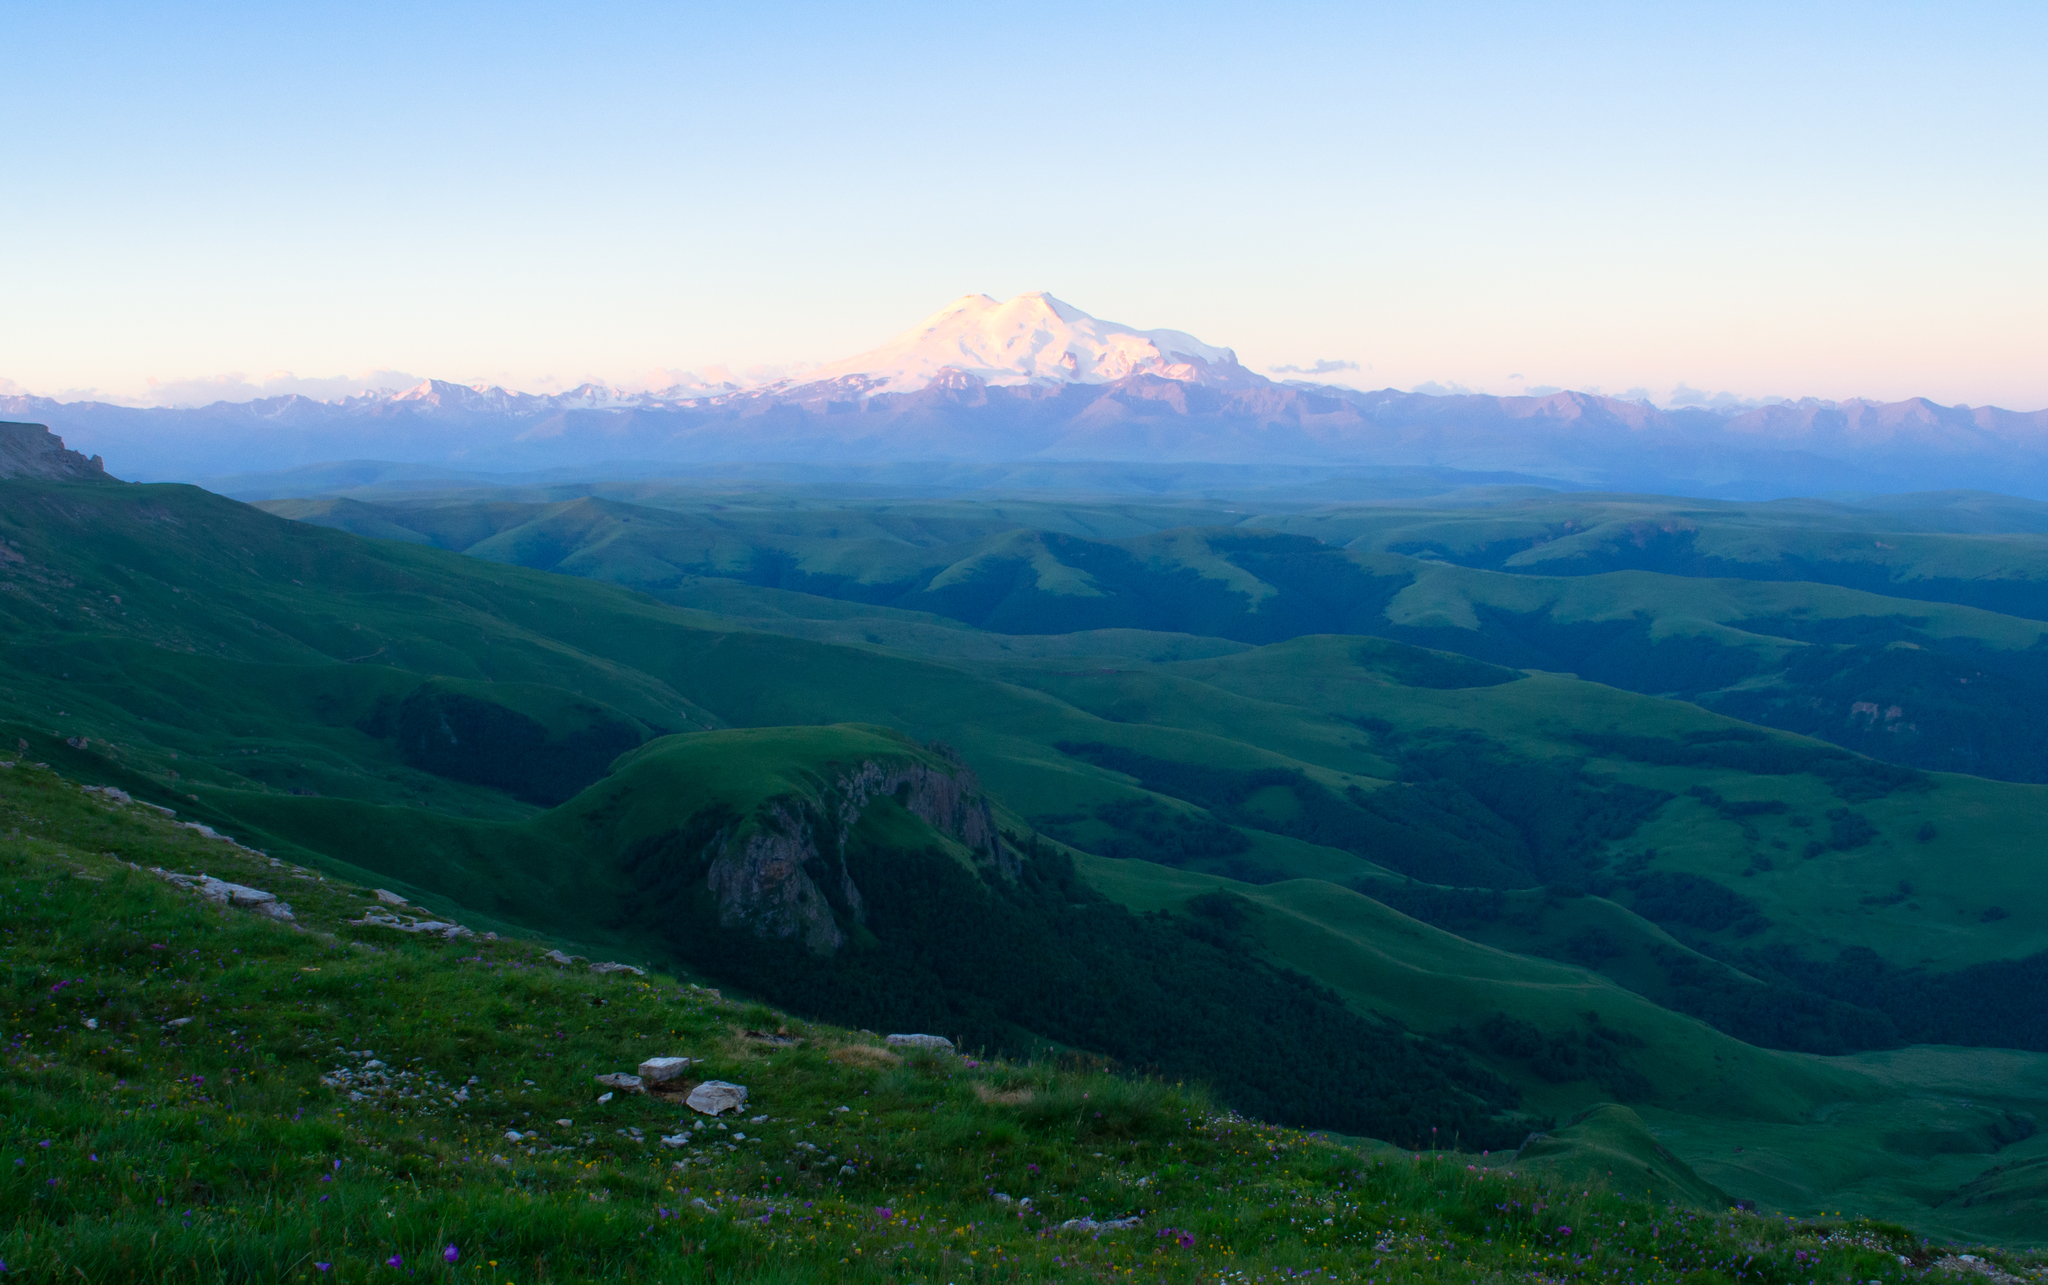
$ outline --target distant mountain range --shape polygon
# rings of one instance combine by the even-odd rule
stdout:
[[[22,396],[0,398],[0,418],[46,423],[76,448],[103,455],[116,475],[143,480],[194,480],[366,458],[486,472],[593,466],[785,462],[832,466],[937,462],[1096,461],[1417,468],[1517,474],[1573,487],[1753,498],[1830,493],[1975,488],[2048,499],[2048,412],[1901,402],[1801,400],[1729,414],[1566,392],[1541,397],[1440,396],[1272,380],[1243,367],[1232,352],[1171,329],[1143,331],[1098,319],[1040,292],[1005,301],[969,295],[873,351],[769,384],[680,385],[657,392],[624,395],[596,384],[549,397],[429,380],[409,389],[324,401],[292,396],[190,408],[140,408]]]

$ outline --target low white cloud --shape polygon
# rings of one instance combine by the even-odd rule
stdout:
[[[1362,369],[1361,364],[1355,361],[1328,359],[1319,359],[1309,366],[1285,365],[1277,365],[1269,366],[1269,371],[1278,374],[1293,374],[1307,376],[1319,376],[1349,371],[1358,371]]]
[[[1712,393],[1690,387],[1681,381],[1663,403],[1671,408],[1697,408],[1726,413],[1733,413],[1765,406],[1782,404],[1789,399],[1775,396],[1747,397],[1726,390]]]
[[[223,402],[247,402],[269,398],[296,395],[323,401],[334,401],[364,394],[403,390],[423,382],[422,377],[395,370],[370,370],[355,376],[301,377],[285,370],[255,379],[238,372],[208,377],[163,379],[151,376],[146,389],[139,397],[121,399],[129,404],[164,407],[191,407]]]
[[[1475,390],[1454,382],[1446,384],[1435,381],[1427,381],[1410,389],[1412,393],[1430,396],[1455,396],[1472,395]]]

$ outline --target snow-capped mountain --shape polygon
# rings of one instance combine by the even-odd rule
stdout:
[[[1233,350],[1211,346],[1183,332],[1165,329],[1141,330],[1094,317],[1041,291],[999,302],[986,294],[968,294],[877,348],[805,373],[799,383],[845,382],[869,393],[908,393],[969,378],[991,387],[1109,383],[1139,374],[1210,387],[1243,388],[1270,382],[1240,366]]]
[[[1273,382],[1240,366],[1232,352],[1171,329],[1140,330],[1093,317],[1043,292],[1001,301],[969,294],[874,350],[791,377],[746,383],[721,372],[686,377],[659,392],[623,393],[594,383],[549,396],[431,380],[406,388],[323,401],[296,394],[192,408],[143,409],[22,396],[0,397],[0,419],[46,424],[124,478],[181,481],[344,461],[376,461],[478,472],[567,468],[598,476],[613,462],[632,462],[635,471],[729,463],[851,464],[1054,461],[1420,468],[1627,490],[1753,498],[1847,490],[1888,491],[1968,487],[2048,499],[2048,413],[1942,406],[1919,399],[1895,403],[1799,401],[1730,414],[1564,392],[1542,397],[1440,396]]]

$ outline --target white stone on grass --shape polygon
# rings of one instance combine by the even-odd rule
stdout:
[[[737,1113],[745,1106],[748,1090],[743,1086],[721,1081],[712,1080],[701,1083],[692,1090],[686,1100],[686,1105],[701,1114],[716,1116],[729,1111]]]
[[[645,1085],[657,1085],[683,1078],[691,1066],[697,1063],[699,1059],[676,1056],[665,1056],[644,1060],[638,1067],[638,1078]]]

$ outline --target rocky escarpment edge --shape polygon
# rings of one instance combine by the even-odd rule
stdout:
[[[65,447],[63,441],[42,424],[0,421],[0,479],[21,478],[68,481],[107,479],[103,461],[97,454],[89,458]]]
[[[942,768],[920,760],[884,761],[869,759],[841,775],[817,801],[788,796],[765,804],[748,826],[729,826],[714,836],[706,850],[709,862],[706,878],[724,928],[743,928],[767,939],[797,939],[821,955],[837,951],[848,939],[842,916],[864,924],[865,902],[843,859],[848,836],[877,798],[889,797],[944,835],[959,841],[1000,878],[1014,879],[1019,871],[1017,855],[1001,838],[992,808],[972,770],[957,762]]]

